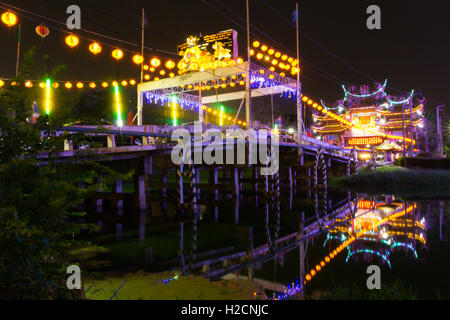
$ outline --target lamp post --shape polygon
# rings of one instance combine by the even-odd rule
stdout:
[[[438,151],[439,157],[443,157],[443,145],[442,132],[440,116],[440,112],[441,108],[445,108],[445,105],[440,105],[436,108],[437,112],[437,121],[438,139]]]

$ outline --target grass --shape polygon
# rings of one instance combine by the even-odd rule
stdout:
[[[381,283],[381,289],[377,290],[377,289],[370,290],[366,288],[362,288],[354,284],[351,286],[334,285],[334,287],[328,289],[320,292],[319,299],[322,300],[417,300],[417,293],[410,287],[406,287],[398,281],[391,284]]]
[[[381,192],[405,193],[418,191],[418,194],[423,195],[428,192],[431,195],[438,195],[450,196],[450,171],[446,170],[419,170],[407,169],[400,167],[381,167],[373,172],[366,170],[361,170],[358,175],[354,175],[350,177],[343,177],[332,179],[329,184],[332,186],[348,188],[369,193],[372,191],[377,193]]]
[[[113,300],[248,300],[261,299],[264,297],[262,288],[257,283],[245,280],[225,280],[214,282],[198,276],[191,276],[181,277],[164,285],[163,280],[175,276],[167,272],[161,273],[146,273],[140,272],[118,275],[111,274],[106,276],[102,280],[86,279],[83,285],[86,291],[85,295],[86,299],[93,300],[109,300],[119,288],[123,285],[122,287],[114,297]]]

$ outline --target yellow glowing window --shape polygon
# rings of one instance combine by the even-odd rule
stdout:
[[[358,123],[361,125],[367,125],[371,123],[371,117],[369,116],[360,116],[358,120]]]

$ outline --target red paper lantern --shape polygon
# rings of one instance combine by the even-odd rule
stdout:
[[[48,27],[42,24],[35,28],[36,33],[41,37],[44,38],[49,35],[50,32]]]

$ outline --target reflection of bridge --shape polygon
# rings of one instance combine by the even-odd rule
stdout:
[[[139,240],[144,240],[152,203],[155,198],[163,206],[174,201],[169,195],[176,195],[177,210],[182,220],[180,224],[181,241],[179,262],[183,273],[201,269],[205,276],[214,279],[220,278],[226,274],[248,268],[249,278],[253,279],[255,265],[273,259],[278,259],[294,249],[299,248],[301,256],[305,256],[308,239],[320,234],[327,228],[334,226],[334,217],[354,211],[355,202],[348,198],[342,203],[333,205],[326,197],[327,180],[331,177],[347,175],[356,171],[359,164],[353,151],[326,144],[321,141],[305,137],[303,145],[285,141],[275,142],[279,148],[278,171],[264,177],[259,170],[269,165],[252,164],[249,157],[252,145],[266,145],[255,139],[227,139],[219,143],[206,140],[193,140],[190,151],[195,159],[196,147],[201,145],[201,152],[212,146],[223,151],[233,150],[234,155],[237,155],[239,141],[244,143],[245,156],[243,163],[227,164],[198,164],[179,166],[171,162],[171,152],[176,141],[171,141],[171,128],[163,128],[152,126],[121,128],[114,127],[104,128],[74,126],[60,128],[59,134],[66,132],[74,133],[83,132],[100,138],[107,147],[97,148],[79,148],[71,143],[71,136],[65,136],[67,149],[58,156],[61,160],[73,157],[80,157],[101,161],[110,160],[109,165],[126,171],[131,168],[136,169],[133,179],[134,193],[124,193],[124,181],[118,179],[113,186],[111,192],[100,191],[94,195],[93,204],[97,213],[102,213],[104,201],[111,202],[118,215],[117,220],[121,220],[126,206],[132,205],[139,214]],[[249,245],[247,250],[209,258],[196,251],[196,244],[191,251],[186,253],[183,236],[186,225],[192,223],[194,230],[199,222],[199,207],[203,205],[214,206],[214,214],[217,222],[219,209],[225,198],[235,202],[235,222],[239,225],[239,208],[244,196],[255,198],[255,209],[259,206],[266,216],[266,225],[267,243],[253,248],[253,230],[249,229]],[[279,236],[280,207],[280,189],[289,190],[290,209],[299,189],[309,190],[311,200],[314,191],[317,215],[301,221],[297,232]],[[142,137],[142,145],[116,145],[119,137]],[[304,260],[302,260],[302,274],[305,274]],[[122,230],[118,223],[117,230]]]

